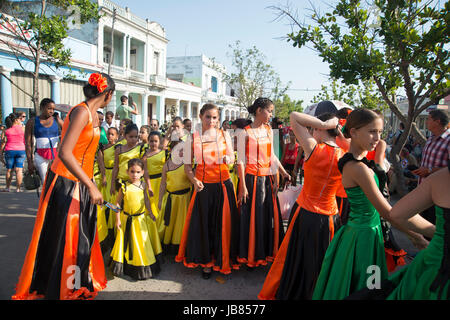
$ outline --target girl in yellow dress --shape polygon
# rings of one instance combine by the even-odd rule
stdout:
[[[159,193],[161,181],[163,167],[166,161],[166,150],[160,149],[161,141],[161,137],[160,132],[154,131],[150,133],[148,140],[149,142],[149,148],[142,159],[144,163],[144,176],[149,187],[149,197],[151,204],[157,208],[159,197]],[[156,223],[160,237],[162,238],[164,227],[163,218],[158,209],[154,213],[156,217]]]
[[[114,196],[120,187],[121,184],[125,182],[128,178],[127,169],[128,161],[135,158],[142,158],[143,154],[145,153],[145,149],[144,145],[138,143],[138,134],[139,130],[136,124],[131,123],[126,126],[124,132],[124,136],[127,144],[122,144],[120,141],[116,144],[114,158],[114,167],[113,167],[110,192],[111,196]]]
[[[144,164],[141,159],[130,159],[127,164],[127,173],[129,178],[122,186],[118,192],[116,202],[117,206],[123,202],[122,210],[116,213],[116,224],[117,234],[114,246],[111,253],[112,261],[111,267],[114,275],[119,276],[125,274],[136,280],[143,280],[155,277],[160,271],[160,264],[158,256],[162,251],[161,244],[155,224],[149,223],[150,219],[154,221],[155,217],[152,212],[151,205],[146,191],[147,187],[145,179],[142,179],[144,174]]]
[[[119,133],[118,129],[114,127],[110,127],[107,132],[108,144],[100,148],[97,156],[101,180],[102,188],[99,190],[102,192],[103,198],[105,201],[115,204],[115,199],[111,195],[109,191],[111,187],[112,173],[114,165],[114,158],[115,146],[119,137]],[[103,254],[113,246],[114,242],[114,225],[115,221],[113,212],[106,206],[102,206],[97,210],[98,214],[97,220],[98,218],[97,226],[99,235],[99,239]]]
[[[151,134],[151,130],[150,126],[146,125],[142,125],[140,128],[139,133],[139,141],[147,147],[148,147],[150,132]]]
[[[158,207],[163,218],[164,224],[163,241],[164,251],[175,254],[178,252],[178,248],[180,244],[187,212],[189,206],[191,195],[191,189],[192,185],[184,170],[184,164],[178,164],[174,162],[171,155],[163,167],[159,197]],[[173,141],[170,145],[172,151],[178,141]]]

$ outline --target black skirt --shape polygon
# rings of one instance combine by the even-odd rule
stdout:
[[[74,299],[92,298],[106,286],[105,270],[97,233],[97,206],[91,204],[88,189],[80,183],[55,174],[52,170],[48,170],[41,195],[38,212],[32,238],[19,281],[15,298]],[[26,275],[32,273],[31,279]]]
[[[261,265],[265,265],[269,262],[273,261],[284,236],[284,231],[278,198],[273,192],[273,185],[272,176],[256,176],[249,174],[245,175],[246,184],[249,195],[247,201],[240,206],[240,233],[239,256],[239,262],[247,264],[250,267],[255,267]]]
[[[316,282],[319,275],[324,257],[333,235],[340,226],[340,222],[339,215],[331,216],[314,213],[299,207],[296,202],[293,207],[291,217],[298,210],[300,210],[295,220],[289,221],[293,224],[285,259],[283,270],[279,286],[275,296],[279,300],[311,300]],[[333,222],[332,229],[330,225],[330,217]]]
[[[204,183],[204,189],[199,192],[194,191],[191,200],[187,214],[182,237],[178,253],[175,259],[178,262],[183,262],[185,266],[192,268],[199,266],[206,267],[211,267],[216,271],[226,274],[230,273],[232,269],[238,269],[239,265],[237,261],[239,236],[239,215],[233,183],[229,179],[221,183]]]

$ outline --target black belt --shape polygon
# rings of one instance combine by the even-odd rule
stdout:
[[[111,170],[115,167],[105,167],[105,169]]]
[[[141,215],[145,213],[143,212],[135,214],[130,214],[124,211],[123,212],[126,216],[127,214],[127,219],[126,224],[124,238],[124,248],[125,252],[128,247],[129,251],[129,256],[130,262],[133,258],[133,253],[132,246],[130,242],[132,229],[131,226],[133,216],[134,217],[140,216]]]
[[[154,179],[162,177],[162,173],[157,173],[159,174],[149,175],[150,180],[151,179]]]
[[[164,216],[164,225],[167,226],[168,226],[170,222],[171,210],[171,196],[174,195],[182,195],[187,193],[191,191],[191,188],[187,188],[177,191],[171,192],[167,191],[168,195],[165,209]]]

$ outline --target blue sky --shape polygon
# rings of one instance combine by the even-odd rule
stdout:
[[[165,30],[169,43],[167,48],[169,56],[198,55],[204,54],[231,69],[231,62],[227,55],[229,51],[228,45],[240,39],[242,48],[249,48],[254,45],[267,56],[266,62],[272,65],[280,76],[283,83],[292,82],[290,88],[295,89],[320,89],[321,84],[327,84],[328,65],[321,60],[314,51],[308,48],[295,48],[285,40],[278,39],[291,31],[291,27],[284,21],[273,21],[275,13],[266,7],[273,5],[286,4],[286,1],[268,0],[230,0],[226,1],[210,0],[176,0],[154,1],[130,0],[112,0],[122,7],[129,7],[131,12],[143,18],[160,23]],[[300,99],[304,101],[304,106],[308,105],[312,97],[319,93],[315,91],[289,90],[288,94],[294,99]],[[309,7],[309,1],[302,0],[290,2],[299,10],[300,15],[308,13],[304,9]]]

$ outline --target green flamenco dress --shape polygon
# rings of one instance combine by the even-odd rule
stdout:
[[[450,269],[449,249],[450,241],[450,209],[435,206],[436,218],[436,230],[432,239],[427,248],[419,252],[411,264],[395,273],[382,285],[381,291],[384,285],[385,292],[389,292],[387,300],[450,300],[450,279],[449,281]]]
[[[360,187],[345,188],[350,205],[348,223],[341,227],[335,235],[327,250],[315,288],[313,295],[313,300],[338,300],[343,299],[354,292],[367,287],[367,283],[372,283],[372,276],[378,272],[380,282],[388,277],[388,272],[386,262],[382,229],[379,214],[368,199]],[[376,167],[375,163],[367,161],[367,159],[357,160],[348,152],[340,160],[338,166],[341,172],[345,163],[349,161],[361,161],[375,171],[374,179],[379,187],[380,181],[384,181],[383,173]],[[376,265],[378,268],[371,267]]]

